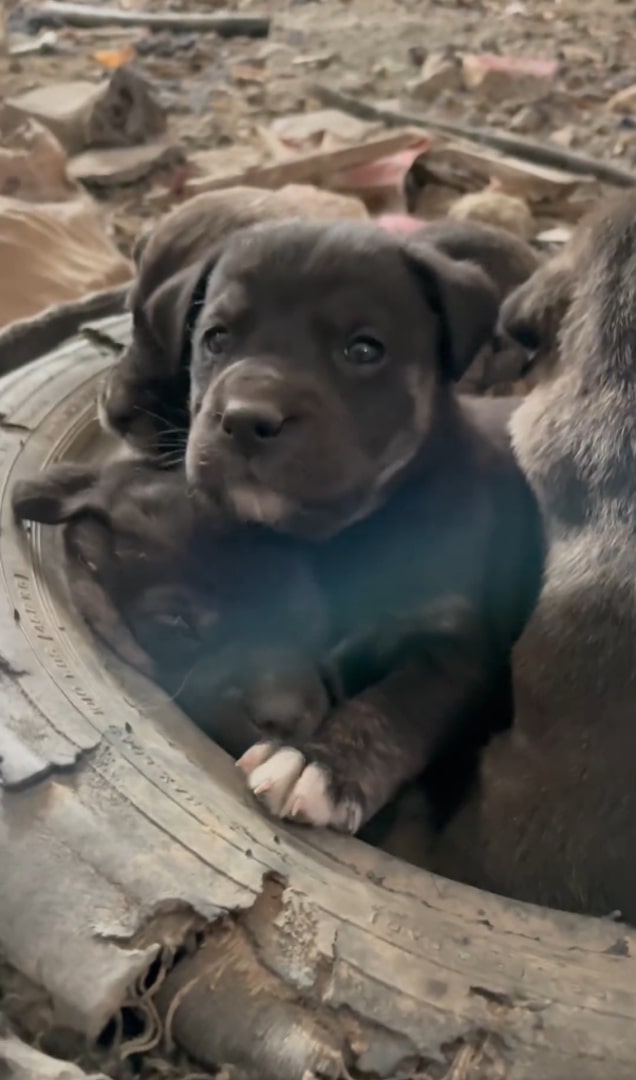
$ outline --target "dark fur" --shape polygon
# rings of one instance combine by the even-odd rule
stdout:
[[[519,409],[512,424],[516,453],[541,503],[549,545],[544,586],[536,610],[516,648],[514,658],[516,726],[491,744],[484,756],[480,797],[469,803],[447,831],[432,862],[432,868],[505,895],[598,916],[617,909],[632,923],[636,922],[636,873],[631,872],[636,830],[636,791],[634,786],[636,674],[636,195],[627,193],[601,205],[579,229],[560,263],[569,266],[569,300],[551,363],[539,373],[539,384]]]
[[[291,810],[273,806],[273,784],[264,799],[277,811],[352,830],[389,800],[403,782],[440,763],[462,743],[473,745],[511,716],[507,657],[535,599],[541,567],[541,536],[535,504],[500,430],[494,439],[474,420],[473,406],[460,406],[452,389],[495,324],[498,301],[487,278],[473,265],[455,262],[426,245],[405,245],[369,226],[316,227],[293,223],[255,227],[234,236],[216,256],[193,337],[191,426],[186,461],[192,487],[242,518],[322,542],[315,549],[319,579],[328,598],[344,693],[353,700],[330,714],[317,739],[302,745],[304,760],[322,766],[334,812],[326,819],[305,806]],[[380,340],[386,357],[377,368],[358,368],[347,359],[347,346],[358,333]],[[224,326],[223,349],[211,349],[210,330]],[[252,774],[253,754],[244,766]]]
[[[103,425],[128,440],[133,446],[170,464],[181,458],[188,426],[189,364],[189,337],[205,281],[210,251],[237,230],[260,221],[294,217],[327,219],[348,213],[348,206],[339,206],[338,197],[293,185],[278,192],[245,187],[201,194],[166,215],[150,233],[138,241],[135,252],[137,275],[127,302],[133,317],[132,342],[109,373],[100,393],[100,415]]]
[[[474,221],[456,221],[452,219],[443,219],[429,223],[414,237],[432,245],[455,260],[473,262],[487,274],[495,287],[500,304],[514,291],[538,271],[542,264],[539,255],[524,241],[506,230]],[[459,391],[465,393],[482,393],[511,394],[522,388],[522,379],[527,360],[525,349],[513,337],[502,334],[494,334],[491,340],[482,347],[459,384]]]
[[[100,414],[103,425],[168,466],[181,459],[188,428],[190,340],[216,246],[242,227],[262,221],[302,216],[325,217],[325,208],[305,205],[290,194],[238,188],[199,196],[166,216],[136,250],[137,276],[128,300],[133,319],[132,343],[107,375],[100,397]],[[507,232],[477,223],[446,220],[426,226],[414,243],[423,243],[425,251],[431,245],[455,260],[475,263],[487,273],[498,301],[533,272],[538,260],[530,247]],[[517,378],[526,356],[509,338],[500,346],[490,334],[463,378],[462,387],[468,391],[483,391],[499,383],[507,385]]]
[[[143,463],[127,460],[96,468],[74,465],[54,466],[37,479],[17,484],[12,495],[17,517],[50,524],[64,523],[70,586],[78,607],[93,629],[123,658],[159,681],[218,743],[238,755],[263,734],[286,735],[311,734],[327,708],[327,696],[318,672],[318,658],[325,641],[327,612],[305,559],[290,543],[251,527],[232,527],[208,506],[204,521],[187,493],[182,473],[160,473]]]

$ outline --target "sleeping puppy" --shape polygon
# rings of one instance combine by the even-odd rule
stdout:
[[[132,342],[109,373],[100,394],[99,409],[101,425],[126,439],[131,446],[168,467],[182,460],[188,426],[190,343],[193,326],[202,302],[213,248],[243,226],[263,221],[306,216],[325,220],[354,213],[347,198],[342,208],[337,196],[323,194],[323,201],[300,199],[300,187],[273,193],[238,187],[224,192],[213,192],[194,198],[165,217],[151,234],[139,243],[136,251],[137,277],[128,299],[133,318]],[[476,223],[445,220],[427,225],[418,235],[418,242],[433,246],[454,259],[477,263],[488,275],[498,301],[535,269],[538,260],[529,246],[504,231]],[[526,355],[508,338],[505,347],[495,347],[490,334],[461,384],[466,391],[482,391],[496,384],[515,382]]]
[[[134,460],[119,461],[100,467],[58,464],[36,479],[16,484],[12,501],[17,518],[51,524],[66,523],[64,534],[70,585],[74,599],[90,626],[125,660],[162,684],[200,725],[231,753],[240,754],[262,735],[310,735],[324,715],[328,701],[318,670],[318,658],[326,636],[326,610],[306,560],[291,543],[257,528],[228,526],[221,514],[207,507],[204,520],[186,491],[183,473],[162,473]]]
[[[452,261],[430,246],[405,244],[368,224],[319,226],[295,222],[257,226],[238,233],[209,256],[209,274],[192,337],[191,424],[185,467],[192,491],[240,520],[308,539],[332,621],[332,639],[347,704],[333,710],[315,738],[282,747],[259,744],[241,760],[251,788],[273,814],[354,832],[393,797],[402,784],[468,747],[472,750],[510,715],[508,655],[534,601],[541,572],[541,530],[533,498],[501,435],[491,438],[454,396],[453,387],[494,327],[498,299],[488,278],[473,264]]]
[[[134,252],[137,274],[127,302],[133,317],[132,342],[107,376],[99,396],[100,423],[107,429],[127,439],[131,446],[169,465],[182,458],[188,424],[189,362],[189,336],[205,282],[207,257],[211,248],[240,228],[261,221],[300,217],[323,220],[366,215],[364,207],[356,200],[303,185],[290,185],[276,192],[246,187],[236,187],[194,197],[165,216],[153,231],[139,239]]]
[[[543,512],[548,542],[545,580],[537,607],[514,652],[515,727],[494,741],[484,754],[480,797],[471,801],[443,835],[430,864],[434,870],[512,897],[587,914],[602,915],[618,909],[627,921],[636,923],[636,872],[632,870],[636,827],[636,793],[634,788],[636,633],[636,197],[631,191],[601,204],[577,230],[562,261],[568,267],[569,301],[550,364],[539,372],[539,384],[519,408],[511,424],[517,456],[538,497]]]

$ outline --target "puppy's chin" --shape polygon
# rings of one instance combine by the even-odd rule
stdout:
[[[240,521],[259,524],[274,528],[283,527],[288,520],[294,516],[294,504],[286,497],[255,483],[246,482],[232,486],[227,493],[227,498],[235,515]]]
[[[328,539],[355,522],[362,519],[374,510],[381,501],[374,490],[360,491],[339,500],[320,502],[301,502],[261,485],[243,483],[228,487],[224,493],[225,505],[236,518],[244,523],[256,524],[308,540],[320,541]]]

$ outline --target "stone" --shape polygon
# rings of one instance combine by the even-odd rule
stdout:
[[[462,66],[465,86],[481,98],[493,102],[508,100],[531,101],[545,96],[551,89],[558,72],[558,65],[556,61],[484,54],[468,54],[463,57]]]
[[[434,52],[429,54],[423,64],[419,75],[416,79],[410,80],[407,86],[412,96],[418,100],[425,101],[431,101],[438,97],[442,92],[462,89],[462,77],[460,64],[456,58],[447,52]]]
[[[550,134],[549,140],[556,145],[565,148],[569,148],[574,144],[577,134],[575,127],[572,125],[568,125],[559,129],[558,129]]]
[[[607,104],[610,111],[617,113],[636,113],[636,83],[624,89],[619,91],[610,98]]]
[[[157,138],[166,130],[165,114],[144,79],[127,66],[115,69],[109,79],[98,83],[86,81],[63,82],[34,89],[7,102],[15,111],[38,121],[51,131],[69,154],[76,154],[88,148],[130,146]]]
[[[542,110],[535,105],[532,104],[523,106],[517,111],[511,119],[508,126],[511,131],[523,134],[530,134],[535,133],[541,130],[545,123],[545,117]]]
[[[159,142],[138,146],[99,150],[89,150],[72,158],[68,165],[68,173],[74,179],[82,183],[96,187],[108,187],[134,183],[144,178],[157,170],[174,168],[184,163],[185,157],[180,147],[169,143]]]
[[[456,220],[472,220],[504,229],[526,240],[530,239],[534,232],[534,224],[532,215],[526,202],[519,197],[490,189],[464,195],[450,207],[448,216]]]

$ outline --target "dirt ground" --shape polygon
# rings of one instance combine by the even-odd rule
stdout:
[[[273,17],[269,38],[222,40],[213,35],[161,33],[124,29],[79,30],[59,27],[55,54],[13,58],[0,76],[0,96],[7,97],[53,82],[81,78],[97,79],[104,73],[94,53],[134,44],[137,68],[149,80],[168,113],[170,133],[187,153],[221,147],[262,148],[259,131],[276,117],[314,107],[309,84],[317,80],[361,98],[432,113],[436,117],[511,130],[630,166],[636,161],[636,105],[617,113],[606,105],[613,95],[634,83],[636,0],[362,0],[228,0],[223,9]],[[426,56],[443,49],[452,54],[483,52],[558,61],[557,73],[546,81],[545,92],[535,101],[485,101],[469,90],[445,90],[431,101],[418,99],[417,77]],[[151,213],[146,184],[108,192],[117,240],[125,251],[143,219]],[[6,0],[11,10],[10,29],[16,35],[34,30],[32,8]],[[197,10],[195,0],[173,0],[169,7],[175,10]],[[147,9],[167,10],[159,0],[148,0]],[[141,0],[128,0],[124,8],[142,7]],[[198,10],[216,11],[216,4],[202,3]]]

